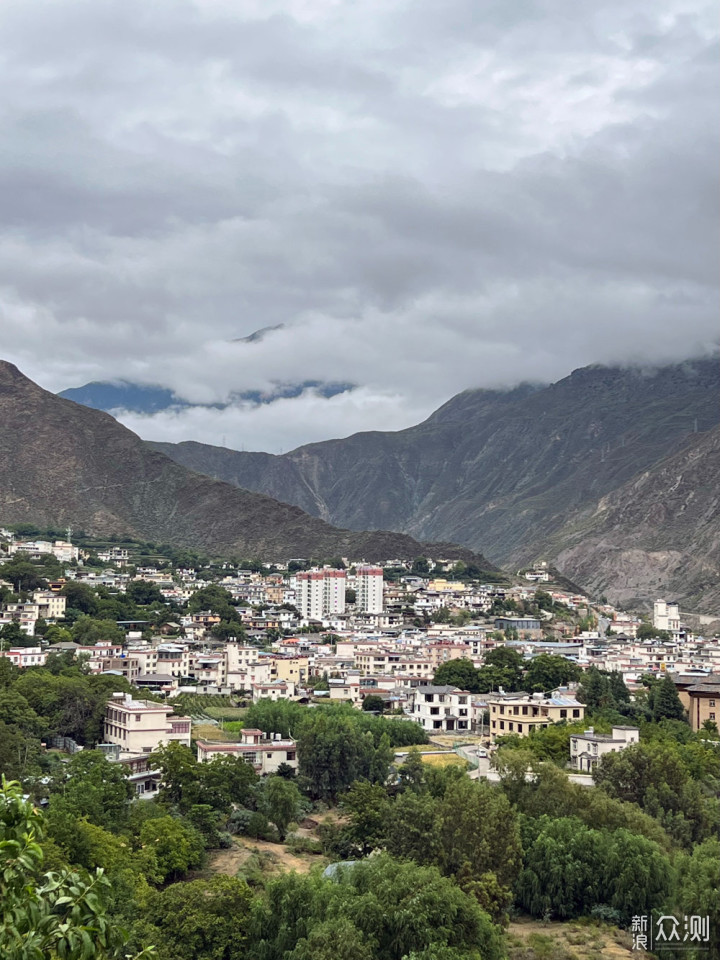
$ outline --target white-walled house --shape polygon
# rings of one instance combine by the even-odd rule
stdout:
[[[206,762],[217,756],[235,756],[254,766],[257,772],[264,775],[276,772],[283,762],[294,769],[298,767],[296,742],[291,738],[282,738],[279,734],[269,735],[258,729],[247,728],[241,731],[241,743],[233,743],[197,741],[197,757],[199,762]]]
[[[573,766],[580,771],[589,771],[608,753],[620,752],[630,745],[639,742],[639,729],[632,726],[613,726],[611,734],[596,734],[591,726],[582,734],[572,735],[570,743],[570,759]]]
[[[417,687],[412,693],[410,711],[412,718],[428,732],[467,731],[471,730],[471,693],[451,686],[426,685]]]
[[[158,747],[171,742],[179,742],[189,747],[191,743],[191,717],[172,716],[173,707],[152,701],[136,700],[129,694],[115,694],[107,704],[104,728],[104,743],[120,745],[122,753],[137,754],[150,753]]]

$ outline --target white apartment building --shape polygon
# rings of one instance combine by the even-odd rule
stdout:
[[[302,618],[318,620],[322,619],[324,610],[324,574],[320,571],[310,571],[297,574],[297,605]]]
[[[574,768],[580,771],[590,771],[605,754],[621,751],[631,744],[639,742],[639,729],[632,726],[613,726],[611,735],[603,734],[596,734],[593,727],[588,728],[584,733],[575,735],[571,738],[570,747],[570,759]]]
[[[426,685],[417,687],[412,693],[410,708],[412,718],[429,732],[471,731],[471,697],[470,693],[451,686]]]
[[[171,742],[179,742],[189,747],[191,743],[191,718],[172,716],[173,708],[156,702],[135,699],[129,694],[115,694],[107,704],[104,728],[104,739],[106,743],[119,744],[123,753],[141,754],[151,752],[161,745]]]
[[[371,614],[379,614],[383,612],[383,571],[381,567],[364,565],[357,568],[356,581],[356,606],[358,611]]]
[[[45,554],[52,554],[62,563],[77,561],[79,557],[79,550],[69,542],[57,540],[53,542],[36,540],[37,541],[14,541],[8,545],[8,554],[26,553],[33,558]]]
[[[345,613],[345,599],[346,577],[345,571],[326,568],[322,570],[314,570],[298,573],[296,580],[297,605],[303,619],[321,620],[325,617]]]
[[[656,629],[661,630],[668,631],[676,635],[680,632],[680,617],[678,604],[673,602],[667,602],[664,600],[657,600],[654,602],[653,617],[653,625]]]
[[[323,571],[324,575],[324,614],[330,616],[345,613],[345,605],[346,575],[345,570],[331,570],[327,569]]]

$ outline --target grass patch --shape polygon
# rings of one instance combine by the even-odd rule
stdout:
[[[468,767],[468,762],[453,752],[438,754],[422,754],[422,762],[433,766],[457,766]]]
[[[216,742],[237,742],[240,738],[238,734],[222,730],[218,727],[210,724],[192,724],[192,739]]]

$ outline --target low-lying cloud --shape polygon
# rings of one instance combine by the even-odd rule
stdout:
[[[15,0],[0,7],[6,57],[0,67],[5,137],[0,154],[0,295],[4,356],[51,390],[116,378],[168,387],[192,403],[224,402],[234,393],[308,380],[355,382],[356,390],[326,400],[310,389],[298,398],[218,410],[190,409],[122,420],[148,439],[198,439],[271,452],[361,429],[392,429],[413,424],[459,389],[557,378],[588,362],[666,362],[706,351],[717,341],[717,176],[716,71],[718,34],[714,7],[702,0],[558,5],[386,0],[357,4],[312,0],[235,4],[225,0],[143,3],[139,0],[43,0],[31,5]],[[262,328],[273,328],[251,343],[242,339]]]

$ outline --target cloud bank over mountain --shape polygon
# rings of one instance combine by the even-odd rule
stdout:
[[[67,0],[14,1],[0,9],[6,55],[0,73],[10,96],[1,107],[6,134],[0,157],[0,306],[5,354],[52,391],[116,379],[167,388],[190,404],[225,404],[236,391],[271,392],[278,383],[343,382],[357,387],[327,399],[312,389],[265,405],[238,401],[220,411],[208,406],[122,417],[129,427],[152,439],[198,439],[277,451],[302,442],[373,428],[392,429],[418,422],[458,389],[553,380],[588,362],[663,362],[700,354],[716,342],[717,180],[716,70],[718,33],[714,6],[699,0],[561,5],[535,0],[520,4],[376,0],[354,5],[326,0],[159,2]]]

